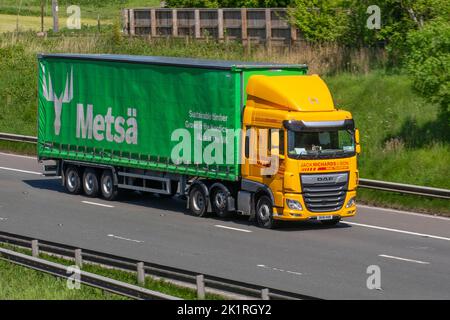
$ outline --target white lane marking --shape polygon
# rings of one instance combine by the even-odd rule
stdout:
[[[257,267],[258,267],[275,271],[288,273],[296,275],[302,275],[302,273],[288,270],[286,270],[274,267],[270,267],[262,264],[257,265]]]
[[[249,233],[253,231],[249,230],[236,228],[220,225],[214,225],[215,227],[227,229],[238,231],[245,232]]]
[[[412,212],[405,211],[387,208],[373,207],[374,206],[360,205],[358,203],[358,207],[372,209],[382,211],[384,211],[384,213],[391,213],[389,214],[395,213],[407,215],[416,216],[425,218],[429,218],[443,220],[450,221],[450,218],[446,217],[420,213]]]
[[[7,153],[0,152],[0,155],[15,157],[30,159],[36,160],[37,158],[38,157],[33,157],[29,156],[19,155]]]
[[[394,232],[412,235],[420,236],[435,239],[450,241],[450,238],[432,235],[419,233],[396,229],[383,227],[370,225],[352,222],[346,221],[342,222],[347,224],[359,226],[364,227],[381,230]]]
[[[94,202],[86,201],[82,201],[82,203],[93,205],[104,207],[110,208],[114,208],[114,206],[110,205],[103,204]]]
[[[112,238],[128,241],[139,243],[143,243],[145,241],[131,239],[119,236],[117,236],[112,234],[108,234],[107,236]]]
[[[10,171],[25,173],[30,174],[38,175],[42,175],[42,173],[38,172],[24,170],[12,168],[4,167],[0,167],[0,169]]]
[[[393,256],[381,254],[378,256],[386,258],[399,260],[404,261],[416,263],[421,264],[429,264],[431,263],[427,262],[416,260],[404,258]]]
[[[8,218],[0,217],[0,221],[4,221],[8,220]]]

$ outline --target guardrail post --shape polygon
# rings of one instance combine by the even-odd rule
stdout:
[[[197,298],[201,300],[204,299],[205,299],[205,288],[204,275],[198,275],[196,276],[197,294]]]
[[[137,265],[137,280],[139,285],[144,285],[145,283],[145,276],[144,263],[142,262],[138,262]]]
[[[264,300],[270,300],[269,293],[269,289],[265,288],[266,289],[262,289],[261,292],[261,299]]]
[[[82,258],[82,250],[80,249],[75,249],[75,262],[76,266],[79,266],[77,267],[82,268],[83,261]]]
[[[39,257],[39,244],[38,240],[33,240],[31,241],[32,255],[34,257]]]

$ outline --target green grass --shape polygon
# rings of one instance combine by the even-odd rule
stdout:
[[[450,141],[448,120],[439,114],[439,107],[418,96],[411,88],[411,81],[406,75],[390,74],[381,71],[362,76],[358,75],[343,74],[326,78],[338,106],[352,112],[357,126],[360,130],[361,136],[362,153],[359,159],[360,176],[364,178],[420,185],[450,189]],[[450,214],[450,206],[449,201],[422,197],[400,195],[393,193],[359,189],[359,197],[363,202],[380,205],[391,206],[403,209],[440,212],[446,214]]]
[[[31,30],[36,32],[41,30],[41,18],[34,16],[24,16],[22,15],[18,17],[17,15],[0,14],[0,33],[7,32],[12,32],[17,30],[17,23],[19,27],[19,31],[26,31]],[[86,26],[96,26],[98,20],[86,18],[82,20],[82,24]],[[48,17],[44,17],[44,31],[49,29],[53,26],[52,18]],[[104,20],[103,23],[106,24],[111,24],[111,20]]]
[[[164,280],[155,279],[149,276],[146,276],[145,283],[142,287],[159,292],[189,300],[197,300],[197,293],[192,289],[179,286]],[[105,268],[98,265],[85,263],[81,269],[84,271],[92,273],[110,278],[135,285],[138,285],[136,273],[109,268]],[[71,260],[41,253],[39,257],[46,260],[68,266],[74,265],[74,262]],[[31,255],[31,250],[7,244],[0,243],[0,247],[19,252],[24,254]],[[225,297],[216,294],[206,293],[206,300],[224,300]],[[0,300],[1,298],[1,290],[2,288],[0,283]]]
[[[96,19],[99,15],[101,20],[110,20],[118,17],[120,10],[124,8],[149,7],[159,7],[161,1],[155,0],[59,0],[59,15],[60,19],[67,17],[67,7],[71,5],[79,5],[81,10],[81,18],[83,23],[83,18]],[[25,16],[41,16],[41,0],[22,0],[22,6],[19,6],[20,1],[16,0],[0,0],[0,13],[15,15],[19,14]],[[51,16],[52,12],[51,4],[51,0],[47,0],[44,9],[44,16]]]
[[[83,285],[78,289],[69,290],[64,279],[55,277],[51,275],[14,264],[14,263],[0,259],[0,300],[78,300],[125,300],[126,298],[118,295],[106,293],[99,289]]]

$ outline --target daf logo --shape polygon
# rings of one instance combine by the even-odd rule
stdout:
[[[334,179],[334,177],[317,177],[317,181],[320,182],[326,182],[333,181]]]

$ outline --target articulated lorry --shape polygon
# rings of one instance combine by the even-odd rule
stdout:
[[[44,165],[44,174],[60,176],[68,193],[114,200],[121,189],[155,193],[168,197],[176,195],[187,200],[187,206],[194,215],[203,216],[214,213],[220,217],[227,217],[234,213],[247,215],[261,227],[272,228],[279,221],[318,220],[325,224],[335,224],[342,218],[354,216],[356,212],[355,196],[358,183],[357,155],[360,151],[359,133],[349,112],[335,109],[329,89],[318,75],[307,75],[306,65],[251,63],[160,57],[109,55],[43,54],[38,56],[39,79],[38,116],[38,161],[54,160],[53,165]]]

